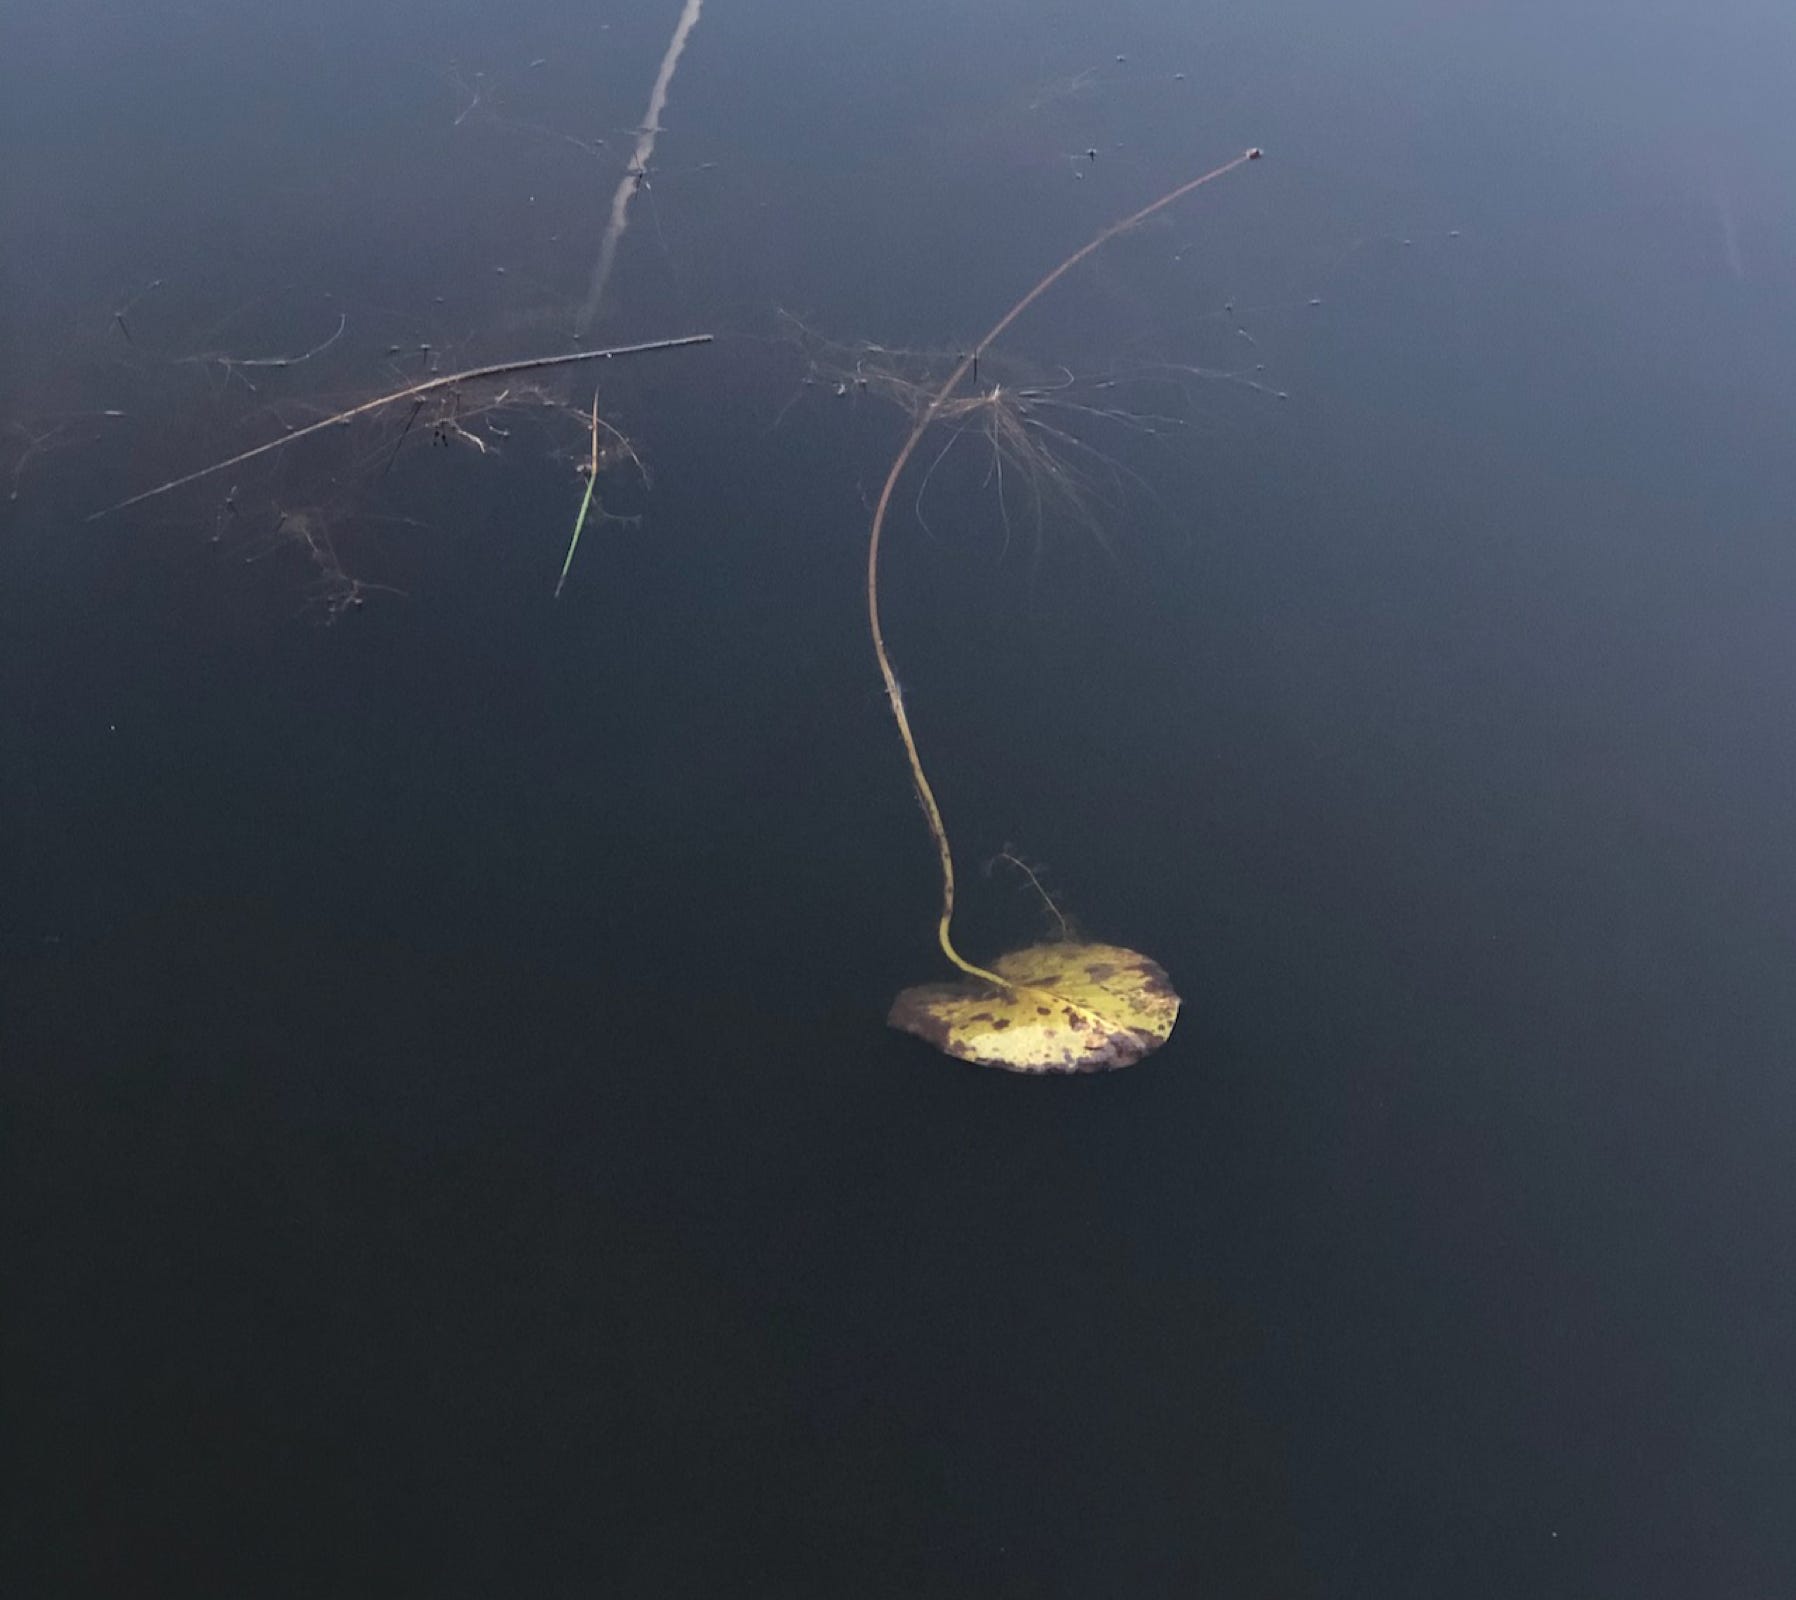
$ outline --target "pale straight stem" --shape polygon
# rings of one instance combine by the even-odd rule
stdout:
[[[418,399],[453,386],[516,374],[710,343],[713,335],[699,334],[615,347],[510,361],[444,375],[380,396],[138,494],[89,515],[90,522],[170,492],[289,445],[301,439],[404,401]]]
[[[630,203],[640,183],[646,181],[647,168],[653,153],[672,79],[689,36],[698,21],[704,0],[686,0],[654,81],[630,162],[613,195],[607,226],[601,242],[599,257],[590,283],[588,295],[575,324],[575,336],[582,336],[597,317],[622,235],[627,227]]]
[[[936,798],[926,776],[883,633],[878,602],[878,568],[882,531],[896,484],[927,429],[978,358],[1011,324],[1060,278],[1109,241],[1197,189],[1259,156],[1255,148],[1181,185],[1099,233],[1043,277],[1001,317],[956,366],[923,411],[901,447],[884,482],[873,515],[868,545],[867,598],[870,632],[889,703],[908,758],[916,791],[938,853],[943,889],[937,939],[948,961],[965,973],[1007,990],[1013,986],[996,974],[963,958],[952,943],[951,926],[955,903],[955,878],[951,847]]]

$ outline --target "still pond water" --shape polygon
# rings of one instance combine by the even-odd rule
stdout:
[[[646,5],[70,3],[7,16],[0,110],[0,1008],[7,1274],[5,1590],[14,1595],[1765,1596],[1796,1592],[1796,1084],[1796,382],[1796,27],[1786,6],[961,0],[888,7],[726,0]],[[896,989],[937,975],[934,863],[864,633],[867,515],[915,399],[1032,281],[1110,221],[1252,145],[1256,161],[1111,244],[1042,299],[984,359],[1048,453],[995,457],[980,423],[934,436],[898,497],[884,571],[886,627],[963,868],[961,944],[983,957],[1045,932],[1015,852],[1089,932],[1152,952],[1186,997],[1171,1043],[1124,1074],[1034,1081],[953,1063],[882,1024]],[[568,350],[576,327],[599,344],[714,335],[598,374],[610,465],[560,598],[554,594],[590,451],[589,372],[427,397],[90,523],[90,512],[430,374]]]

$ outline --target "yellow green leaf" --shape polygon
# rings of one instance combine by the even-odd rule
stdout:
[[[923,985],[907,989],[896,998],[888,1019],[891,1026],[914,1033],[947,1054],[976,1063],[1024,1073],[1072,1073],[1108,1070],[1133,1064],[1165,1042],[1177,1018],[1180,1002],[1163,969],[1149,957],[1122,947],[1066,941],[1036,945],[1006,954],[991,964],[991,970],[1006,982],[1003,989],[973,980]]]

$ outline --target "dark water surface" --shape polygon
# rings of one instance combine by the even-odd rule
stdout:
[[[87,524],[93,509],[421,373],[564,348],[677,5],[225,4],[12,6],[0,55],[0,424],[0,915],[7,1595],[1768,1596],[1796,1592],[1796,1086],[1796,756],[1796,25],[1783,5],[1204,5],[710,0],[689,44],[594,336],[611,343],[708,330],[717,343],[603,373],[605,406],[649,464],[550,598],[579,491],[580,426],[526,416],[489,456],[390,423]],[[880,1024],[895,989],[934,975],[932,860],[872,668],[860,592],[867,511],[903,422],[851,380],[869,345],[953,352],[1102,224],[1253,143],[1268,154],[1108,249],[1015,328],[987,378],[1064,391],[1103,544],[1008,483],[1011,543],[981,450],[958,446],[892,528],[886,620],[969,881],[962,942],[981,956],[1038,935],[1031,899],[977,864],[1014,841],[1094,933],[1153,952],[1188,999],[1169,1047],[1116,1077],[1033,1082],[950,1063]],[[332,624],[295,528],[322,530],[371,600]]]

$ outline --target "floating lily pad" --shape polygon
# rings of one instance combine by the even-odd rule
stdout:
[[[973,980],[923,985],[904,990],[895,1000],[888,1019],[891,1026],[914,1033],[947,1054],[968,1061],[1022,1073],[1076,1073],[1109,1070],[1133,1064],[1166,1042],[1181,1004],[1163,969],[1149,957],[1123,947],[1058,941],[1004,954],[990,969],[1010,986],[1002,989]]]

